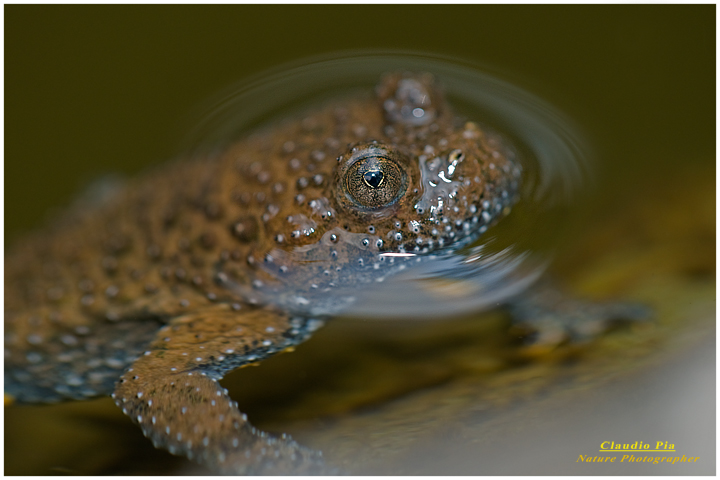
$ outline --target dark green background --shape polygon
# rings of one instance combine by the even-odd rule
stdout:
[[[560,107],[592,137],[610,182],[627,182],[649,168],[671,170],[681,156],[683,162],[714,158],[715,62],[715,6],[140,6],[81,6],[9,5],[5,7],[5,207],[6,240],[36,225],[51,207],[66,205],[83,186],[106,172],[134,173],[147,165],[171,158],[209,97],[245,77],[284,62],[345,49],[398,48],[456,56],[489,66],[503,77],[530,90]]]

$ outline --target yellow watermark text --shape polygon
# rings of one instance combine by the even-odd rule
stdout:
[[[636,456],[633,454],[625,454],[618,460],[619,457],[615,456],[602,456],[580,455],[576,461],[576,463],[617,463],[644,463],[648,463],[659,464],[664,463],[668,464],[683,463],[693,463],[699,460],[700,457],[688,457],[685,455],[672,457],[652,456]]]
[[[651,444],[641,441],[637,441],[633,443],[616,443],[613,441],[603,441],[600,446],[600,452],[630,451],[629,452],[641,451],[660,452],[675,451],[675,445],[666,441],[661,441],[655,442],[654,449],[651,449]]]
[[[575,463],[644,463],[659,464],[694,463],[698,461],[700,457],[681,455],[673,455],[669,456],[653,455],[648,456],[642,455],[648,452],[658,452],[667,453],[676,451],[675,444],[667,441],[647,442],[642,441],[628,442],[615,442],[610,440],[601,442],[599,452],[604,453],[624,453],[621,455],[579,455]]]

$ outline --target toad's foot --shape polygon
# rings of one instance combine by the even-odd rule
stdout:
[[[509,306],[515,329],[526,334],[525,341],[531,349],[540,351],[550,349],[562,343],[569,342],[577,343],[590,340],[618,325],[649,320],[653,312],[647,307],[642,305],[629,303],[595,303],[568,297],[557,289],[544,283],[534,287],[520,297],[513,299]]]
[[[306,339],[319,322],[305,319],[294,318],[266,309],[235,311],[215,308],[175,319],[160,331],[148,351],[131,366],[117,384],[113,396],[118,406],[137,423],[157,447],[162,447],[174,454],[185,455],[222,474],[314,474],[329,473],[322,460],[320,453],[300,446],[286,435],[276,438],[254,428],[218,382],[226,372],[245,364],[249,364],[299,343]]]

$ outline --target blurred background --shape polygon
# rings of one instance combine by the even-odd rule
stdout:
[[[715,378],[715,5],[594,6],[77,6],[11,5],[5,6],[5,248],[72,200],[89,183],[107,173],[134,174],[178,155],[181,142],[217,93],[249,76],[288,61],[345,50],[402,49],[459,57],[550,102],[571,118],[590,140],[598,162],[598,189],[575,240],[559,257],[551,269],[573,292],[592,297],[632,299],[651,305],[658,318],[653,326],[614,333],[592,345],[528,358],[506,338],[504,314],[473,316],[433,326],[370,325],[358,320],[332,323],[291,356],[282,356],[228,378],[227,385],[257,426],[276,432],[287,431],[351,473],[420,474],[714,474]],[[5,474],[202,473],[194,464],[155,450],[107,399],[48,407],[11,406],[5,409]],[[662,440],[675,443],[679,453],[703,458],[695,465],[589,465],[576,463],[577,455],[596,455],[601,441]]]
[[[614,168],[630,168],[625,164],[654,159],[652,171],[675,168],[713,153],[715,27],[712,6],[581,6],[559,7],[527,6],[174,6],[26,6],[8,6],[5,24],[6,239],[37,224],[50,206],[66,203],[87,183],[107,172],[131,173],[174,156],[177,146],[208,98],[247,76],[303,57],[348,49],[393,48],[457,56],[486,66],[494,73],[552,102],[592,134],[604,160],[625,159]],[[626,172],[614,170],[610,175],[617,182]]]

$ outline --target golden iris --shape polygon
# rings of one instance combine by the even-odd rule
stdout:
[[[345,187],[350,196],[358,205],[367,209],[379,209],[393,204],[404,194],[407,184],[406,176],[401,166],[388,156],[372,154],[357,159],[348,169],[345,176]]]

